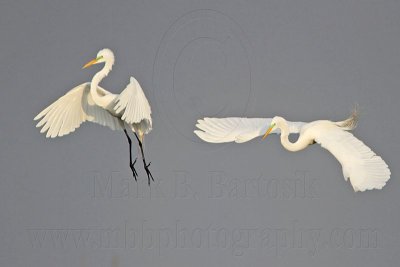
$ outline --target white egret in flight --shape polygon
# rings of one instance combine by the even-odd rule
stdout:
[[[127,127],[132,130],[138,142],[141,152],[144,168],[148,177],[148,182],[150,186],[150,179],[154,180],[152,175],[149,169],[150,163],[146,163],[143,147],[144,135],[148,133],[152,130],[152,126],[151,109],[148,101],[138,81],[133,77],[130,78],[130,82],[124,90],[118,95],[112,93],[100,87],[99,84],[110,72],[114,63],[114,55],[112,51],[106,48],[99,51],[96,57],[83,66],[84,69],[95,64],[104,63],[104,67],[94,75],[91,82],[87,82],[77,86],[68,92],[38,114],[34,119],[39,121],[36,127],[42,127],[40,132],[43,133],[47,131],[46,136],[52,138],[69,134],[79,127],[82,122],[87,121],[94,122],[112,129],[124,131],[129,143],[130,167],[136,181],[137,173],[134,167],[136,160],[132,162],[132,143],[127,131]]]
[[[390,178],[391,173],[387,165],[381,157],[377,155],[361,141],[348,132],[354,129],[357,123],[358,117],[357,109],[349,118],[343,121],[338,122],[334,122],[327,120],[319,120],[308,123],[300,122],[290,122],[281,117],[267,118],[206,118],[199,120],[196,126],[201,130],[194,130],[195,134],[203,140],[212,143],[221,143],[234,141],[238,143],[246,142],[252,139],[263,135],[263,139],[267,137],[270,133],[280,133],[280,140],[284,148],[292,152],[299,151],[314,143],[318,143],[324,148],[331,152],[341,164],[344,177],[346,181],[349,177],[354,191],[362,191],[374,189],[382,189],[383,187]],[[299,137],[297,141],[293,143],[289,141],[288,137],[290,133],[299,133]]]

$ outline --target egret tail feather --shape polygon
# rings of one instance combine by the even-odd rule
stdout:
[[[345,130],[352,130],[356,128],[359,118],[359,108],[357,104],[356,104],[353,109],[352,113],[351,113],[350,117],[343,121],[337,122],[336,124],[340,127]]]

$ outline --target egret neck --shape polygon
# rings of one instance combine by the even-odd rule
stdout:
[[[98,86],[101,81],[107,76],[112,69],[112,67],[114,63],[114,58],[105,58],[105,64],[103,68],[93,76],[90,86],[90,93],[96,105],[100,106],[104,108],[109,104],[104,97],[104,95],[102,95],[98,89]]]
[[[307,147],[310,143],[310,141],[302,135],[300,135],[297,141],[293,143],[288,138],[290,133],[287,121],[284,118],[278,117],[275,118],[276,126],[278,128],[280,128],[281,132],[281,137],[280,135],[281,143],[284,147],[286,149],[293,152],[299,151]]]

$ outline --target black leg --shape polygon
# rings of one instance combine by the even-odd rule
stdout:
[[[154,182],[154,179],[148,167],[149,167],[151,163],[150,161],[148,165],[146,162],[145,157],[143,149],[142,143],[136,133],[134,133],[139,145],[141,151],[143,163],[144,167],[148,177],[148,183],[150,187],[150,177],[153,182]]]
[[[130,163],[130,167],[132,171],[133,176],[135,180],[136,181],[137,181],[137,177],[138,175],[134,167],[135,162],[136,164],[137,157],[133,163],[132,160],[132,150],[131,152],[132,143],[131,139],[128,134],[125,128],[124,131],[124,132],[128,140],[129,146],[129,151]]]

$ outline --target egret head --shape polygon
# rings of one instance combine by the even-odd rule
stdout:
[[[277,128],[281,128],[282,123],[285,122],[285,119],[281,118],[283,117],[275,116],[271,121],[271,123],[268,128],[263,137],[262,138],[263,141],[273,130]]]
[[[114,60],[114,55],[112,51],[110,49],[106,48],[101,50],[97,53],[97,54],[96,58],[90,61],[83,66],[83,68],[86,68],[91,66],[95,64],[103,63],[104,62],[113,64]]]

